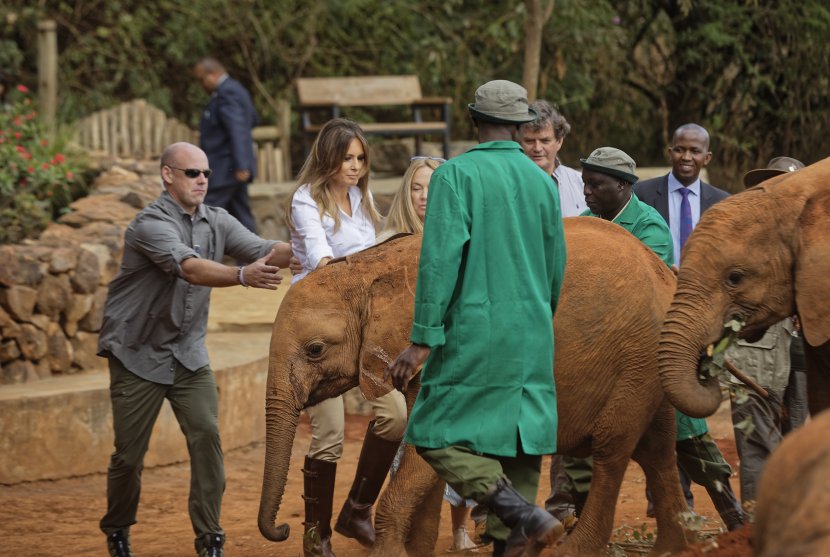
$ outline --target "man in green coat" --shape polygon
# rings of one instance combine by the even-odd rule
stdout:
[[[423,363],[421,388],[412,411],[405,439],[463,498],[472,498],[489,508],[488,535],[494,539],[494,555],[535,555],[564,534],[563,525],[535,504],[542,455],[555,452],[557,427],[556,396],[552,370],[554,342],[551,322],[564,273],[565,249],[558,194],[549,177],[525,155],[516,140],[519,125],[535,119],[522,86],[498,79],[481,86],[469,111],[478,129],[478,146],[438,167],[432,177],[421,252],[411,344],[389,368],[395,386],[403,391]]]
[[[635,161],[622,150],[610,147],[602,147],[594,150],[587,159],[581,159],[585,198],[589,209],[581,215],[602,218],[618,224],[630,232],[652,250],[669,266],[674,265],[673,241],[669,227],[657,210],[639,200],[631,188],[638,180]],[[676,448],[683,490],[691,509],[694,501],[689,486],[691,479],[705,488],[728,529],[732,530],[743,523],[743,516],[730,485],[731,469],[708,432],[706,419],[689,417],[675,410],[677,423]],[[573,494],[578,508],[583,503],[590,485],[592,473],[592,460],[562,457],[568,485],[554,487],[550,501],[561,500],[559,493],[569,491]],[[556,513],[555,504],[548,503],[546,507]]]

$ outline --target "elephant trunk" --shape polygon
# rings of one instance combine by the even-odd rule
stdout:
[[[266,446],[264,472],[258,520],[259,531],[267,540],[280,542],[288,539],[290,529],[287,524],[276,525],[277,515],[285,489],[292,447],[298,425],[300,409],[291,390],[287,388],[269,389],[266,398]]]
[[[659,373],[664,391],[672,404],[684,414],[697,418],[709,416],[717,410],[721,402],[721,393],[717,377],[700,378],[699,367],[701,356],[707,345],[716,339],[710,339],[707,325],[717,321],[717,317],[713,313],[717,304],[710,302],[705,303],[697,297],[684,294],[679,289],[668,312],[662,329],[658,351]],[[708,308],[704,314],[700,308]]]

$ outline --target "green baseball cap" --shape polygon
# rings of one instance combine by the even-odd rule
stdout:
[[[634,173],[636,169],[636,163],[630,156],[623,151],[619,149],[611,147],[601,147],[594,150],[587,159],[580,159],[581,167],[589,169],[604,174],[620,178],[631,184],[635,184],[639,179]]]

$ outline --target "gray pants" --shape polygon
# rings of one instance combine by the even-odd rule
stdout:
[[[739,405],[732,401],[732,423],[736,426],[747,418],[751,418],[752,427],[749,431],[742,428],[734,428],[735,441],[740,461],[740,494],[744,505],[756,499],[757,484],[766,459],[781,442],[784,410],[782,393],[768,389],[770,398],[764,399],[753,392],[748,393],[749,399]]]
[[[177,363],[173,385],[165,385],[145,380],[127,370],[117,358],[109,357],[109,365],[115,447],[108,470],[107,489],[107,511],[99,525],[105,535],[127,529],[135,523],[139,501],[144,457],[147,451],[152,430],[165,398],[169,401],[185,436],[191,463],[191,480],[188,506],[193,529],[198,540],[206,534],[225,534],[219,524],[221,503],[225,485],[223,458],[218,427],[218,392],[213,373],[208,366],[192,372]]]

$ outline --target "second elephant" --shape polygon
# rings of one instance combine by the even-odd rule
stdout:
[[[675,414],[665,398],[657,376],[656,348],[663,318],[674,291],[674,275],[654,253],[619,226],[597,219],[564,219],[568,257],[565,278],[554,322],[556,343],[554,368],[559,419],[558,435],[559,453],[594,457],[594,479],[582,518],[574,531],[558,549],[558,555],[602,555],[612,532],[614,507],[629,459],[634,458],[643,468],[654,495],[659,535],[653,552],[679,551],[687,544],[677,514],[687,509],[679,486],[674,450]],[[360,385],[366,398],[378,397],[392,388],[381,380],[386,367],[408,343],[421,237],[398,238],[325,267],[293,286],[282,303],[273,328],[266,402],[266,458],[258,527],[266,538],[279,542],[288,536],[288,525],[274,526],[286,482],[292,445],[301,409]],[[433,555],[438,529],[442,483],[412,448],[408,446],[400,470],[381,497],[376,518],[377,539],[372,556]],[[415,380],[406,394],[411,408],[419,383]]]

